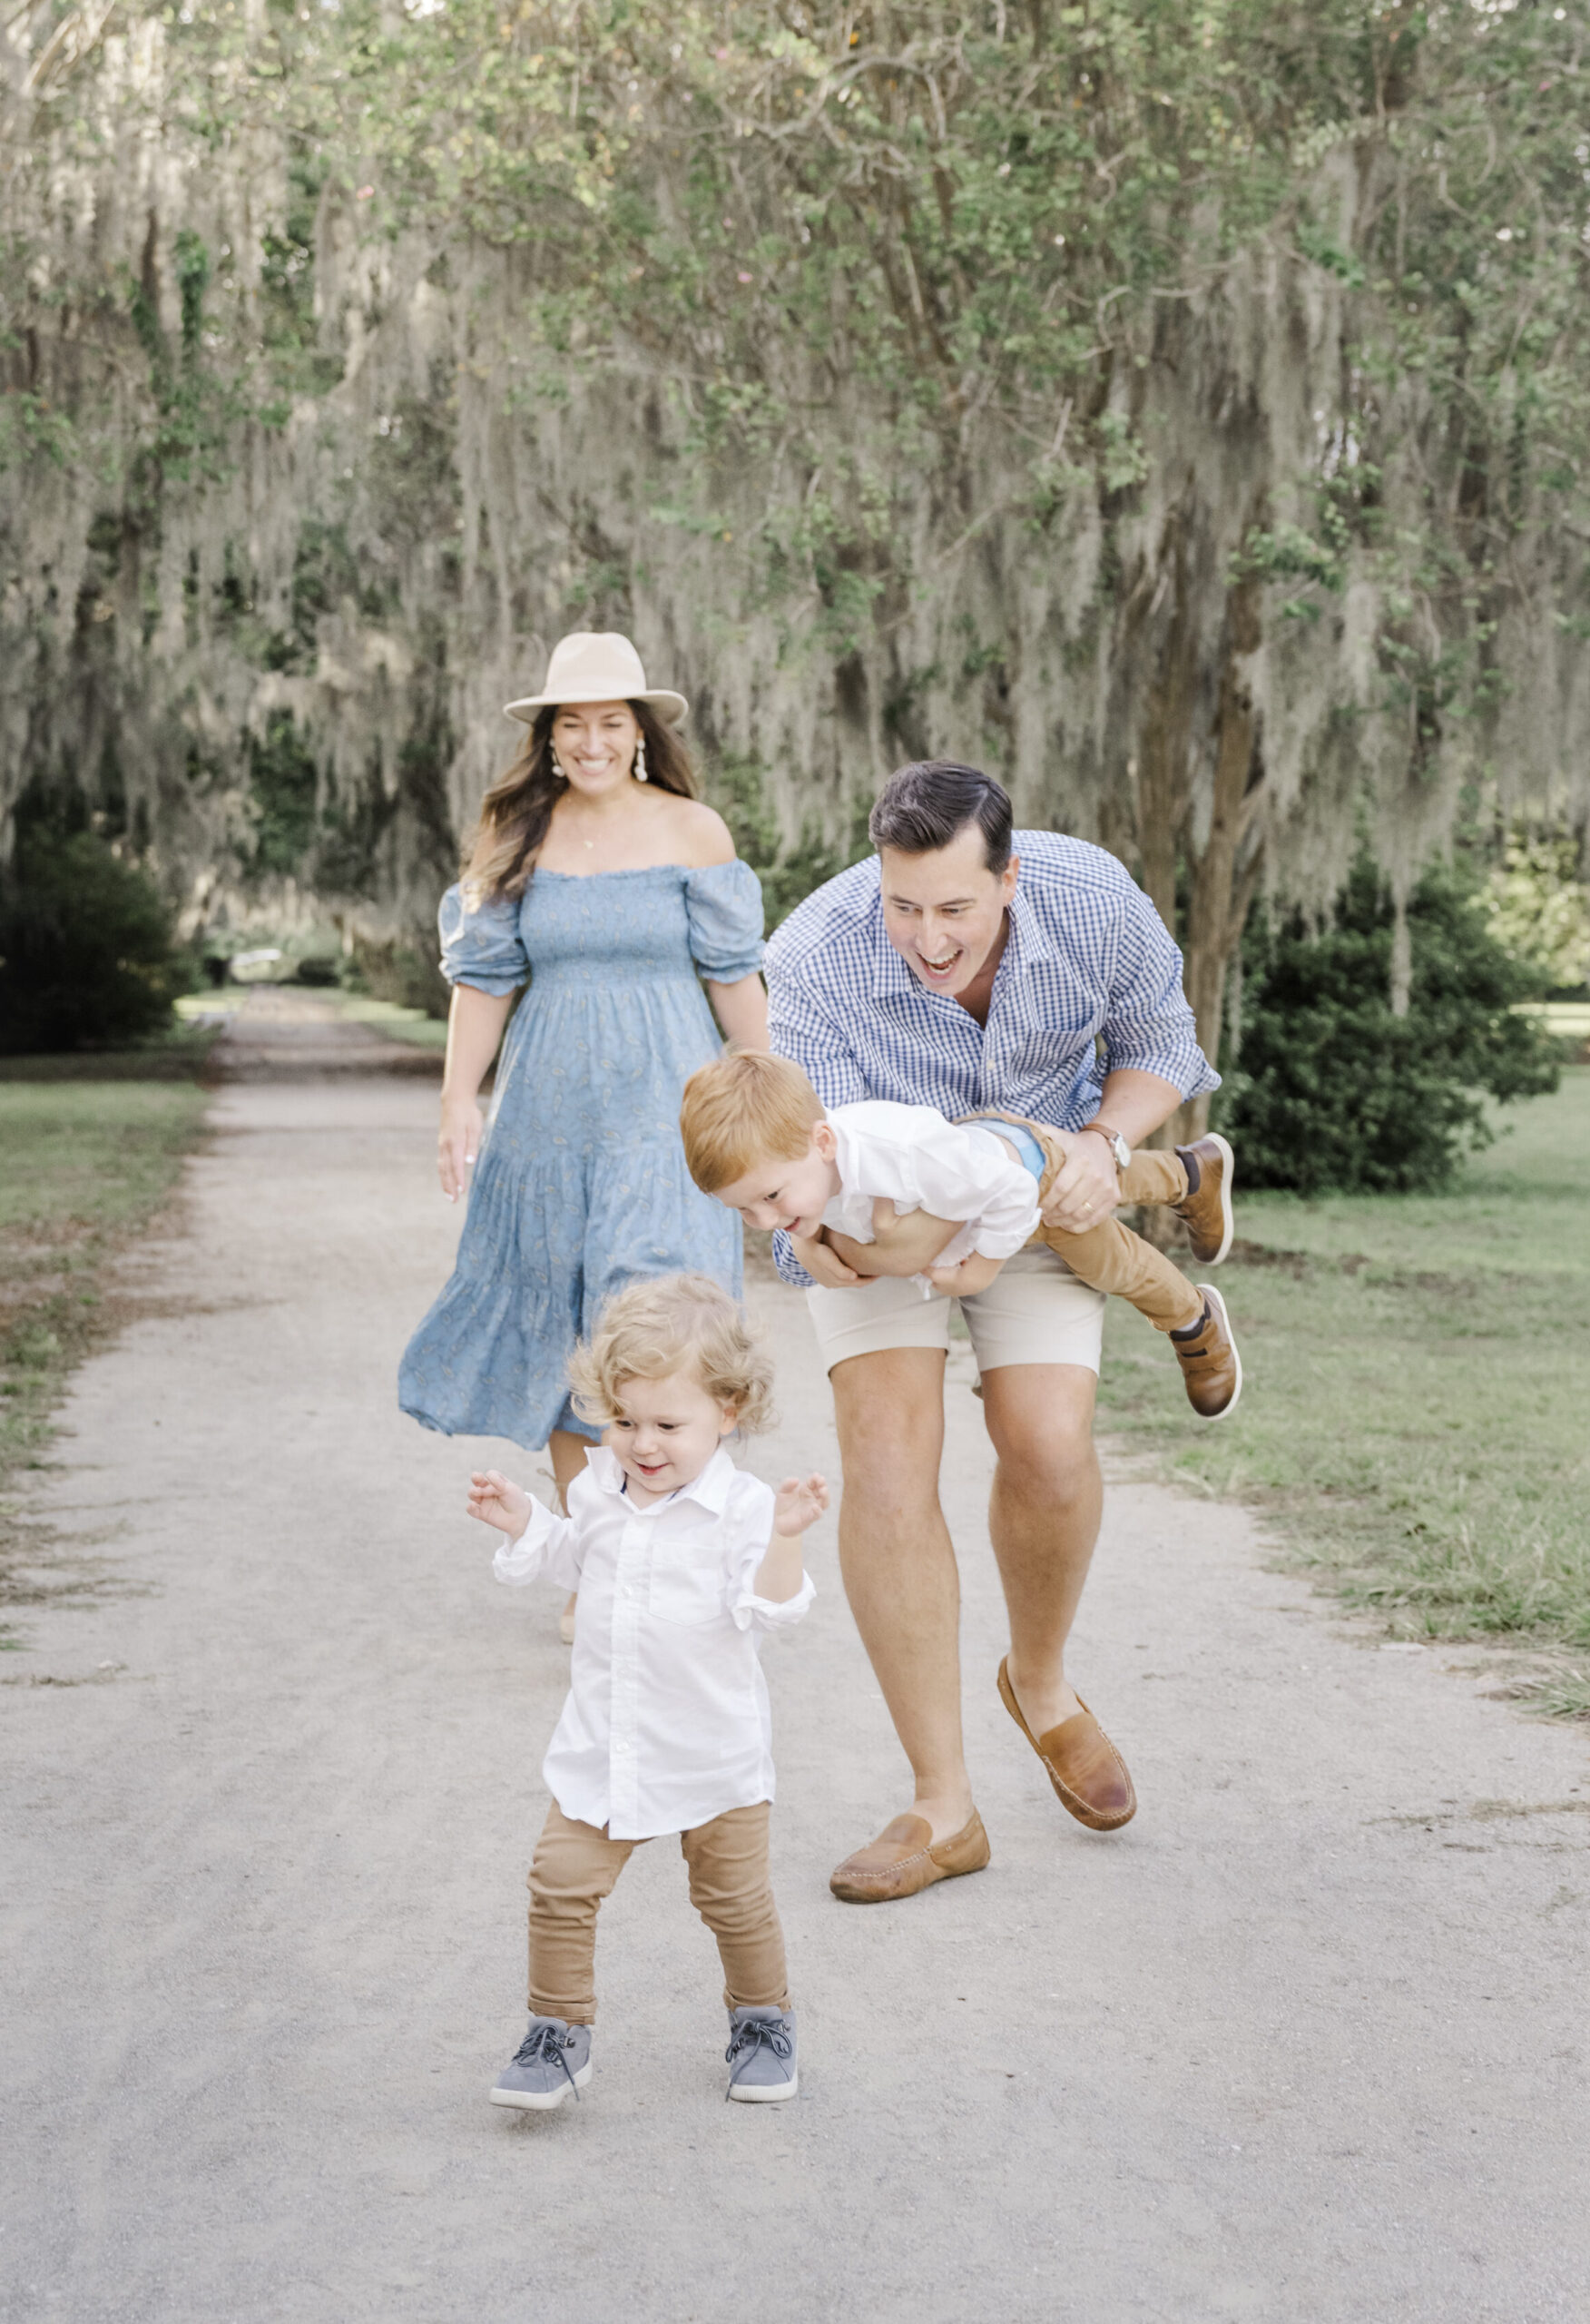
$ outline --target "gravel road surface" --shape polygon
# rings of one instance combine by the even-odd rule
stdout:
[[[494,1587],[490,1540],[460,1513],[466,1470],[486,1454],[529,1479],[528,1455],[423,1433],[395,1409],[398,1354],[446,1275],[458,1223],[432,1177],[434,1091],[418,1078],[277,1073],[224,1088],[172,1228],[127,1264],[134,1320],[75,1379],[58,1457],[31,1499],[98,1576],[83,1600],[28,1609],[3,1675],[5,2135],[0,2316],[164,2324],[238,2319],[580,2319],[580,2324],[803,2324],[824,2318],[949,2324],[1113,2324],[1118,2319],[1584,2324],[1590,2309],[1586,1920],[1590,1906],[1590,1760],[1585,1732],[1529,1724],[1428,1653],[1381,1650],[1266,1561],[1244,1514],[1117,1482],[1075,1648],[1075,1675],[1134,1768],[1143,1807],[1123,1834],[1092,1837],[1066,1820],[995,1697],[1002,1608],[984,1524],[989,1459],[963,1354],[952,1359],[945,1493],[963,1554],[967,1724],[992,1868],[893,1908],[841,1907],[827,1893],[829,1869],[908,1801],[901,1760],[841,1595],[831,1520],[808,1538],[820,1597],[804,1626],[767,1650],[780,1776],[774,1864],[804,2042],[800,2100],[777,2110],[726,2106],[717,1963],[671,1841],[638,1852],[603,1919],[596,2075],[580,2104],[516,2118],[485,2095],[523,2030],[523,1871],[544,1807],[538,1764],[565,1684],[555,1596]],[[783,1424],[749,1456],[761,1474],[836,1462],[828,1398],[800,1301],[770,1284],[751,1295],[777,1334]]]

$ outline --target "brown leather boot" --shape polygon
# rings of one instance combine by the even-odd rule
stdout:
[[[984,1869],[990,1860],[989,1842],[977,1809],[958,1833],[934,1844],[929,1822],[910,1812],[892,1819],[877,1840],[849,1856],[830,1876],[830,1890],[840,1900],[859,1903],[892,1901],[908,1896],[940,1880]]]
[[[1213,1421],[1228,1415],[1237,1406],[1242,1384],[1242,1367],[1222,1294],[1212,1286],[1202,1285],[1204,1305],[1202,1316],[1186,1333],[1173,1332],[1168,1335],[1182,1368],[1188,1399],[1201,1417]]]
[[[1234,1157],[1229,1142],[1218,1134],[1209,1134],[1191,1146],[1174,1149],[1189,1176],[1189,1193],[1173,1209],[1188,1228],[1194,1257],[1204,1265],[1222,1263],[1229,1253],[1233,1233],[1232,1193]]]
[[[1002,1660],[997,1678],[998,1691],[1007,1710],[1044,1765],[1057,1797],[1074,1818],[1094,1830],[1114,1830],[1128,1822],[1137,1810],[1134,1788],[1124,1760],[1086,1706],[1038,1738],[1032,1734],[1009,1679],[1006,1661]]]

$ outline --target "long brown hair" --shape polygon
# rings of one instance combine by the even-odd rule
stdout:
[[[521,753],[484,795],[477,825],[465,852],[461,875],[484,901],[522,896],[533,874],[536,856],[546,836],[555,805],[567,790],[566,779],[553,772],[552,730],[561,704],[548,704],[537,712]],[[644,745],[648,782],[660,790],[692,800],[698,795],[691,761],[676,734],[645,702],[633,699],[626,704],[637,722]]]

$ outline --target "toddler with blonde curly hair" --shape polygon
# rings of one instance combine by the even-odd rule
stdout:
[[[768,1877],[768,1824],[774,1787],[768,1694],[758,1659],[757,1633],[796,1622],[812,1601],[799,1538],[829,1504],[827,1482],[816,1472],[773,1489],[733,1466],[724,1441],[770,1419],[770,1366],[735,1302],[706,1275],[678,1275],[634,1283],[611,1299],[570,1366],[575,1411],[605,1430],[559,1517],[495,1470],[472,1476],[468,1513],[505,1534],[493,1568],[499,1581],[519,1586],[543,1578],[578,1595],[570,1689],[542,1771],[553,1798],[529,1875],[529,2032],[490,2093],[494,2103],[523,2109],[552,2108],[590,2081],[596,1912],[637,1843],[678,1831],[693,1902],[719,1942],[730,2020],[728,2097],[776,2102],[798,2089],[795,2014],[790,2004],[782,1935]]]

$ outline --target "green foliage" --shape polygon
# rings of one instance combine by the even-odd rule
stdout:
[[[1151,338],[1156,300],[1209,284],[1243,241],[1261,231],[1285,241],[1360,302],[1349,320],[1340,410],[1325,413],[1313,484],[1323,494],[1372,468],[1399,382],[1416,379],[1455,415],[1471,487],[1458,501],[1458,535],[1483,537],[1482,578],[1547,478],[1580,474],[1587,433],[1576,27],[1543,10],[1094,0],[1085,9],[969,7],[938,0],[859,12],[847,0],[569,7],[562,0],[458,0],[404,16],[376,0],[247,16],[229,0],[159,10],[192,134],[219,153],[268,135],[290,155],[286,199],[262,240],[259,317],[250,343],[236,264],[179,236],[173,260],[183,310],[181,357],[163,346],[151,290],[131,285],[128,312],[152,369],[156,455],[174,473],[215,450],[218,382],[232,380],[242,409],[285,419],[289,400],[329,385],[313,294],[318,208],[326,204],[374,262],[408,227],[435,231],[444,275],[450,242],[535,243],[537,286],[526,322],[578,367],[632,350],[670,380],[690,412],[709,527],[715,463],[729,453],[768,466],[769,576],[803,591],[815,582],[819,624],[843,647],[869,618],[897,555],[890,509],[898,455],[958,454],[983,419],[1001,416],[1029,444],[1035,510],[1052,505],[1057,478],[1090,469],[1105,495],[1130,493],[1148,472],[1132,381]],[[1478,537],[1448,556],[1452,536],[1433,500],[1423,528],[1382,548],[1412,612],[1472,588]],[[1387,194],[1345,228],[1327,194],[1300,190],[1338,147]],[[1338,545],[1260,526],[1260,561],[1340,587]],[[1410,620],[1403,659],[1428,650]],[[53,111],[73,120],[78,100],[64,91]],[[835,428],[866,398],[866,424]]]
[[[459,477],[487,473],[521,413],[600,378],[667,410],[633,497],[694,543],[705,616],[775,614],[781,652],[887,663],[919,609],[928,655],[947,658],[931,622],[984,529],[1010,516],[1065,562],[1068,510],[1102,524],[1097,565],[1080,566],[1068,651],[1096,624],[1098,700],[1189,608],[1138,567],[1131,527],[1169,444],[1186,590],[1248,583],[1263,638],[1312,623],[1320,669],[1267,725],[1269,753],[1378,716],[1405,739],[1405,769],[1379,751],[1388,786],[1433,774],[1443,742],[1482,731],[1516,678],[1496,648],[1508,618],[1582,622],[1590,468],[1590,352],[1580,14],[1529,5],[1416,6],[1408,0],[1089,0],[1086,6],[835,0],[449,0],[444,7],[355,0],[320,8],[123,0],[114,35],[142,57],[135,89],[88,51],[19,103],[15,228],[0,278],[0,458],[29,470],[38,509],[64,506],[53,468],[93,471],[75,502],[123,526],[123,588],[78,617],[125,684],[142,605],[151,693],[169,683],[178,717],[239,698],[250,666],[308,675],[330,609],[423,637],[417,691],[468,649]],[[223,637],[231,666],[176,672],[162,531],[225,476],[255,478],[262,438],[290,422],[311,455],[291,472],[336,481],[302,519],[290,612],[257,612],[241,550],[207,605],[195,571],[184,643],[200,660]],[[83,200],[106,153],[157,127],[172,168],[142,250],[112,281],[95,237],[62,231],[74,170]],[[618,623],[634,547],[547,500],[546,530],[576,538],[560,608],[566,622]],[[1143,693],[1137,674],[1085,739],[1090,784],[1124,785]],[[829,800],[766,865],[778,908],[843,847]],[[286,763],[264,770],[261,868],[294,856],[307,811]],[[547,590],[496,534],[482,557],[515,626],[548,627]],[[1225,699],[1212,663],[1180,685],[1167,763],[1208,766],[1203,704]],[[1260,443],[1252,506],[1217,506],[1231,452]],[[1044,718],[1007,719],[986,686],[972,727],[1030,739]],[[399,408],[366,412],[368,383],[398,378],[397,340],[413,356]],[[1189,951],[1223,949],[1234,921],[1220,896]],[[217,518],[255,538],[241,485]],[[1229,367],[1199,353],[1198,332],[1231,340]]]
[[[1522,824],[1515,826],[1504,845],[1502,861],[1492,872],[1484,894],[1492,933],[1499,943],[1535,970],[1548,988],[1566,990],[1580,988],[1590,979],[1590,891],[1579,877],[1579,847],[1573,838],[1561,832],[1534,833]]]
[[[299,873],[315,835],[318,776],[314,762],[303,744],[290,713],[277,713],[269,719],[264,734],[252,740],[250,748],[250,798],[253,814],[253,848],[248,869],[254,877]]]
[[[434,930],[417,931],[410,939],[397,938],[381,942],[355,938],[352,966],[352,989],[406,1009],[422,1009],[431,1019],[447,1018],[452,992],[438,970]]]
[[[1538,991],[1538,979],[1497,941],[1471,882],[1447,866],[1428,871],[1408,904],[1411,977],[1407,1015],[1394,1015],[1390,1001],[1395,918],[1390,896],[1371,862],[1359,859],[1325,931],[1314,934],[1299,916],[1272,928],[1261,915],[1249,933],[1239,1068],[1229,1079],[1222,1121],[1242,1151],[1243,1183],[1318,1194],[1327,1189],[1415,1192],[1448,1184],[1465,1148],[1488,1144],[1492,1136],[1479,1092],[1505,1103],[1554,1088],[1559,1070],[1553,1043],[1516,1004]]]
[[[69,416],[35,393],[20,389],[0,395],[0,473],[40,459],[59,469],[70,467],[78,449],[76,431]]]
[[[9,1054],[44,1053],[140,1038],[169,1024],[175,997],[187,987],[189,965],[174,950],[172,916],[150,881],[87,830],[69,833],[34,821],[19,831],[13,863],[0,878],[0,1051]]]
[[[770,934],[807,895],[839,872],[871,852],[865,806],[856,812],[845,844],[828,840],[814,820],[808,820],[796,844],[786,845],[766,789],[765,771],[756,760],[726,753],[716,761],[706,787],[710,802],[722,814],[734,838],[737,852],[760,877],[763,893],[766,933]]]

